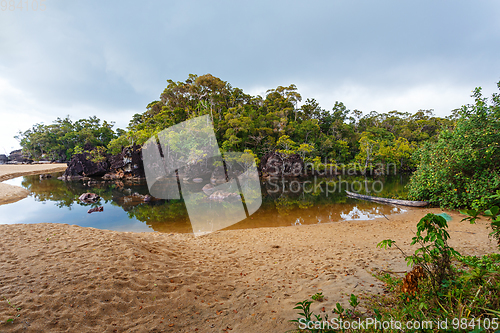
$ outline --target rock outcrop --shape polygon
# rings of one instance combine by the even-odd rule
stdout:
[[[9,153],[9,160],[14,162],[21,163],[28,163],[32,161],[22,154],[22,150],[20,148],[19,150],[15,150]]]
[[[141,178],[145,176],[141,153],[141,146],[135,145],[131,147],[125,147],[122,152],[116,155],[108,157],[109,165],[109,174],[119,176],[114,178]]]
[[[270,152],[263,156],[260,162],[259,167],[263,177],[294,177],[305,176],[307,173],[304,167],[304,162],[299,154],[287,155],[277,152]]]
[[[91,155],[88,153],[82,153],[80,154],[75,154],[72,158],[68,164],[68,167],[62,177],[64,179],[78,179],[82,177],[99,177],[105,175],[109,168],[109,164],[105,161],[99,162],[95,162],[91,159]]]
[[[141,151],[142,147],[138,145],[130,147],[125,147],[122,152],[116,155],[107,155],[105,160],[97,162],[92,160],[91,154],[87,153],[78,154],[74,155],[69,163],[67,168],[61,179],[65,180],[74,179],[80,179],[84,177],[102,177],[106,180],[115,180],[131,178],[144,178],[145,174]],[[307,171],[305,168],[304,162],[298,154],[288,155],[277,152],[270,152],[263,156],[260,163],[259,169],[263,177],[292,177],[307,176]],[[213,184],[225,183],[230,179],[239,175],[241,170],[232,170],[226,175],[224,167],[220,165],[214,168],[213,165],[214,159],[213,158],[180,168],[178,172],[180,178],[187,181],[201,182],[208,179]],[[151,168],[162,167],[157,165],[150,165]]]
[[[141,146],[136,145],[132,147],[127,147],[122,150],[122,152],[116,155],[107,155],[103,161],[94,161],[90,153],[75,154],[70,161],[66,170],[61,179],[65,180],[76,179],[80,179],[84,177],[103,177],[104,179],[111,180],[127,178],[138,178],[145,177],[141,154]]]

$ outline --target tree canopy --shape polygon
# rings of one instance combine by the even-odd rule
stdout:
[[[81,150],[85,144],[106,147],[109,153],[117,153],[125,146],[144,143],[152,136],[173,125],[198,116],[209,114],[213,122],[219,144],[223,151],[250,151],[258,158],[270,151],[278,150],[299,154],[307,161],[334,163],[358,163],[364,166],[370,166],[380,163],[397,163],[398,169],[411,171],[416,165],[412,156],[413,152],[425,142],[435,142],[442,128],[450,130],[454,127],[454,119],[433,116],[433,110],[420,110],[414,114],[397,111],[386,113],[370,112],[366,114],[359,110],[350,110],[341,102],[337,101],[330,110],[323,109],[315,99],[308,98],[300,105],[303,99],[294,84],[269,89],[264,97],[247,95],[240,89],[210,74],[199,76],[192,74],[183,82],[170,80],[158,99],[147,104],[145,112],[134,114],[126,130],[112,131],[113,124],[93,117],[72,122],[69,118],[58,119],[51,125],[37,124],[18,136],[25,152],[35,159],[44,157],[65,160]]]
[[[112,128],[115,125],[104,120],[101,125],[101,120],[94,116],[87,119],[81,119],[73,122],[68,115],[65,119],[57,118],[51,125],[37,124],[33,125],[30,129],[19,133],[16,137],[20,142],[23,149],[23,153],[33,160],[44,159],[65,161],[70,159],[73,154],[82,152],[85,146],[98,147],[100,146],[105,147],[118,136]]]
[[[359,110],[350,110],[341,102],[336,102],[330,111],[323,109],[315,99],[307,98],[303,104],[299,106],[302,98],[294,84],[267,90],[265,97],[247,95],[241,89],[233,87],[227,82],[208,74],[201,76],[190,74],[185,82],[175,82],[170,79],[159,99],[148,104],[144,113],[135,115],[129,124],[127,131],[112,141],[109,147],[111,151],[117,151],[123,146],[135,143],[142,144],[153,135],[168,127],[191,118],[207,114],[211,115],[219,144],[224,151],[239,151],[250,150],[259,157],[270,151],[285,149],[289,152],[299,153],[303,158],[338,163],[358,162],[364,165],[370,165],[381,162],[397,162],[399,169],[410,170],[415,167],[411,157],[414,150],[426,141],[436,141],[439,131],[443,128],[453,128],[453,120],[434,116],[432,110],[420,110],[414,114],[394,111],[385,114],[373,111],[365,115]],[[284,137],[295,144],[283,147]]]

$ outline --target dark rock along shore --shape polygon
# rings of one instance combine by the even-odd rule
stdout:
[[[107,155],[105,160],[98,162],[92,161],[90,153],[75,154],[69,163],[65,172],[60,178],[64,180],[80,179],[86,177],[100,177],[109,180],[128,178],[145,178],[144,167],[141,150],[142,147],[138,145],[133,146],[123,148],[122,152],[116,155]],[[266,177],[294,177],[303,176],[307,174],[304,170],[304,162],[300,156],[296,154],[290,156],[286,156],[277,152],[271,152],[263,156],[258,169],[261,176]],[[213,180],[218,180],[226,177],[223,167],[218,167],[214,169],[205,167],[206,163],[202,162],[185,168],[179,171],[179,176],[191,178],[189,175],[196,175],[196,177],[209,178]]]

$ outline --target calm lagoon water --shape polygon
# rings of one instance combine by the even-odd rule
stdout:
[[[38,176],[26,176],[8,180],[3,183],[21,186],[31,192],[29,197],[14,203],[0,206],[0,224],[27,223],[61,223],[119,231],[154,232],[170,232],[193,233],[183,200],[158,200],[146,203],[138,195],[147,195],[148,191],[145,181],[126,182],[118,181],[77,181],[65,182],[57,179],[60,173],[48,179],[42,179]],[[393,176],[388,178],[369,179],[354,177],[330,180],[325,178],[310,179],[306,182],[292,179],[267,181],[261,180],[262,205],[255,214],[225,229],[238,229],[286,226],[301,224],[340,223],[344,221],[373,219],[385,215],[404,212],[404,208],[347,198],[344,189],[353,190],[352,186],[361,193],[366,193],[366,189],[381,191],[377,196],[390,197],[404,194],[408,177]],[[77,197],[86,192],[92,192],[101,195],[100,201],[94,204],[86,204],[79,201]],[[86,213],[89,209],[103,205],[103,212]],[[200,189],[206,184],[190,184]]]

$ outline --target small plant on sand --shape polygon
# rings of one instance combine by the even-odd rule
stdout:
[[[320,293],[317,293],[311,296],[311,298],[315,301],[322,302],[324,300],[324,296],[322,292],[318,292]]]
[[[449,238],[446,221],[443,217],[428,213],[417,225],[417,234],[412,240],[411,245],[419,244],[420,246],[412,256],[404,256],[408,264],[413,266],[413,270],[402,279],[399,296],[394,300],[400,311],[392,314],[397,316],[406,313],[405,317],[415,320],[426,320],[430,318],[451,321],[455,318],[466,318],[470,320],[494,315],[500,304],[500,255],[492,254],[483,257],[467,256],[462,256],[448,244]],[[392,240],[385,240],[378,244],[378,247],[390,247],[394,245],[404,253]],[[400,282],[385,280],[388,285],[396,285]]]
[[[460,256],[460,254],[448,245],[449,234],[446,229],[448,226],[445,218],[434,214],[428,214],[417,223],[417,231],[416,236],[412,238],[411,245],[419,244],[421,246],[411,255],[406,255],[404,251],[395,244],[396,242],[390,239],[380,242],[377,247],[385,248],[394,246],[403,253],[409,266],[417,266],[422,268],[424,272],[418,273],[419,276],[423,274],[429,276],[434,292],[436,292],[444,280],[448,279],[453,273],[451,266],[451,258]]]
[[[351,304],[352,310],[350,309],[348,310],[352,316],[356,316],[356,307],[360,304],[358,300],[356,295],[352,294],[350,296],[349,302],[350,306]]]
[[[313,302],[308,300],[296,303],[295,310],[299,310],[299,314],[300,318],[290,321],[297,323],[299,327],[299,332],[326,333],[335,331],[330,328],[335,327],[334,322],[338,324],[338,320],[354,320],[360,317],[361,313],[356,311],[356,307],[360,304],[357,298],[354,294],[351,294],[349,299],[350,309],[345,309],[341,304],[337,302],[335,307],[332,311],[332,313],[337,314],[338,318],[329,319],[328,313],[323,317],[319,314],[315,314],[311,311],[310,307]],[[317,298],[316,296],[320,295],[323,297],[322,293],[317,293],[310,298]]]
[[[13,322],[15,319],[16,318],[20,317],[20,314],[21,308],[14,305],[4,296],[4,300],[15,310],[16,310],[17,313],[18,314],[13,317],[6,320],[5,323]]]

